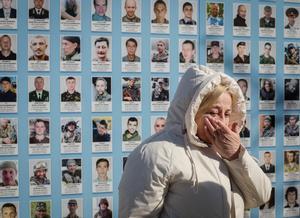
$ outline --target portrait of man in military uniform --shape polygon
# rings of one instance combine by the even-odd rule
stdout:
[[[35,119],[28,121],[31,123],[32,127],[30,127],[30,134],[29,143],[32,144],[46,144],[50,143],[49,132],[49,120],[39,119]]]
[[[62,130],[62,135],[61,142],[64,143],[81,143],[81,132],[79,128],[78,123],[80,121],[70,120],[64,126],[63,124],[61,128]]]
[[[268,5],[266,5],[263,10],[264,16],[260,18],[260,28],[275,28],[275,19],[276,18],[272,17],[272,7]]]
[[[154,41],[152,47],[156,47],[156,51],[153,54],[152,58],[152,62],[162,62],[167,63],[168,61],[169,54],[168,51],[168,44],[167,46],[168,41],[166,40],[157,40],[159,41]]]
[[[50,207],[50,201],[48,204],[48,209],[47,206],[47,202],[43,201],[39,201],[41,202],[32,202],[31,204],[31,208],[34,208],[34,203],[35,205],[35,210],[31,212],[31,218],[51,218],[51,217],[48,212],[49,209],[49,211],[51,210]]]
[[[208,45],[207,52],[207,63],[224,63],[224,60],[223,53],[220,46],[220,42],[218,41],[211,41],[210,45]]]
[[[81,95],[80,93],[76,91],[76,78],[71,76],[70,76],[66,78],[66,84],[67,90],[61,94],[61,101],[64,102],[80,102],[81,100]]]
[[[39,161],[35,163],[33,167],[33,171],[34,175],[30,177],[30,185],[50,185],[50,181],[47,177],[48,165],[46,161]]]
[[[18,175],[17,177],[18,172],[17,165],[16,161],[6,160],[8,161],[2,161],[0,164],[0,177],[2,181],[0,184],[0,187],[9,186],[18,186]]]
[[[237,55],[236,56],[234,59],[234,64],[250,64],[250,55],[247,55],[247,51],[246,42],[242,41],[238,42],[236,47],[237,51]]]
[[[139,122],[137,118],[135,117],[129,117],[127,121],[127,128],[124,132],[123,135],[123,141],[139,141],[141,140],[141,136],[138,131],[139,127]]]
[[[124,8],[126,12],[125,16],[122,17],[122,22],[131,22],[140,23],[141,21],[141,20],[138,16],[137,17],[135,13],[137,8],[137,0],[125,0]]]
[[[289,151],[284,151],[284,172],[287,173],[295,173],[299,172],[299,151],[297,150],[287,150]]]
[[[76,199],[70,199],[68,202],[68,206],[67,206],[69,211],[68,215],[63,217],[64,218],[81,218],[77,215],[76,211],[78,208],[78,203]]]
[[[140,78],[123,78],[123,80],[127,81],[127,85],[126,82],[123,86],[123,101],[140,101],[141,97],[140,88],[140,83],[136,83],[140,81]]]
[[[62,173],[62,181],[67,184],[70,183],[81,183],[81,169],[77,169],[79,168],[78,164],[81,164],[78,162],[82,162],[78,159],[64,159],[62,161],[64,166],[64,162],[67,168],[67,170],[63,170]]]
[[[111,101],[111,78],[105,77],[93,77],[92,80],[94,87],[94,93],[95,91],[94,97],[94,101]]]
[[[13,121],[7,118],[1,118],[0,121],[0,144],[16,144],[17,142],[17,127]]]
[[[7,76],[0,78],[0,85],[1,83],[0,92],[0,102],[16,102],[17,98],[16,89],[16,82],[12,82],[12,78],[10,77],[5,77]]]
[[[288,65],[298,65],[299,63],[299,48],[294,45],[294,43],[289,43],[287,47],[286,49],[285,47],[285,64]]]
[[[261,56],[260,54],[260,64],[275,64],[275,58],[271,56],[271,52],[272,46],[270,42],[266,42],[264,45],[264,52]]]
[[[154,101],[169,101],[169,92],[168,88],[169,84],[168,78],[160,78],[156,79],[152,79],[154,80],[152,86],[153,90],[152,92],[152,96],[151,100]]]
[[[49,102],[49,91],[45,90],[44,88],[44,84],[45,82],[43,77],[39,76],[38,76],[34,78],[34,82],[35,90],[29,92],[29,102],[33,102],[37,101],[42,102]]]
[[[179,54],[179,62],[182,63],[196,63],[195,58],[196,50],[194,41],[190,40],[185,40],[182,42],[181,49],[181,50]]]

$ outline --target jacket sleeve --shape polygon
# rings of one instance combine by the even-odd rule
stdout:
[[[245,207],[246,209],[251,208],[257,207],[263,204],[269,200],[272,188],[270,179],[267,177],[256,162],[249,154],[243,146],[241,146],[240,154],[238,159],[231,161],[225,160],[229,169],[232,178],[242,193],[244,199]]]
[[[161,143],[150,143],[150,144],[141,146],[132,152],[128,158],[119,187],[119,218],[138,217],[148,217],[155,218],[160,216],[160,213],[163,207],[164,199],[167,193],[168,187],[168,180],[170,156],[170,152],[165,149]]]

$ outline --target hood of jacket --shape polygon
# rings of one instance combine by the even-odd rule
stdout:
[[[197,130],[197,125],[195,121],[195,117],[204,96],[214,90],[219,84],[228,85],[231,92],[235,95],[236,101],[232,106],[232,111],[230,119],[230,123],[237,122],[241,129],[246,112],[246,105],[242,91],[236,81],[231,77],[223,73],[219,73],[212,70],[205,66],[194,66],[188,69],[182,77],[168,111],[166,129],[172,129],[176,131],[181,131],[181,133],[186,133],[187,139],[190,144],[200,147],[207,147],[207,144],[202,141],[196,136]]]

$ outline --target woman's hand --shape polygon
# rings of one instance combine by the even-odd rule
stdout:
[[[234,123],[230,128],[221,121],[221,120],[213,118],[213,117],[208,115],[204,118],[205,128],[206,129],[205,133],[207,137],[208,138],[209,138],[212,144],[212,148],[218,153],[222,156],[222,158],[229,160],[233,160],[238,158],[240,146],[241,146],[237,123]]]

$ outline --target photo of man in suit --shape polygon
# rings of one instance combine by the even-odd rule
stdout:
[[[260,167],[264,173],[275,173],[275,165],[274,165],[270,162],[272,162],[272,156],[271,152],[267,151],[265,152],[264,153],[264,164],[260,166]]]
[[[17,14],[17,13],[16,9],[12,8],[12,0],[1,0],[2,8],[0,8],[0,18],[10,19],[11,18],[16,18]]]
[[[0,39],[0,50],[1,48],[0,55],[0,60],[16,60],[17,56],[16,53],[15,53],[11,50],[12,40],[10,36],[5,34],[6,35],[2,35]]]
[[[32,19],[49,19],[49,11],[47,9],[43,8],[44,2],[44,0],[33,0],[34,6],[34,8],[29,9],[29,18]]]
[[[44,90],[44,78],[40,76],[36,77],[35,76],[34,82],[35,90],[29,92],[29,102],[36,102],[34,101],[43,102],[49,102],[49,91]]]

